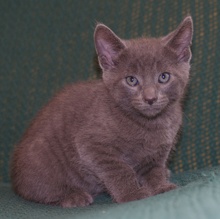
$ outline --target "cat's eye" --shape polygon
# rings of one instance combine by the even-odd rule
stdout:
[[[139,83],[137,79],[137,78],[132,76],[128,76],[127,78],[126,76],[126,81],[128,85],[133,86],[139,85],[137,84]]]
[[[167,83],[170,79],[170,73],[166,72],[165,72],[163,74],[162,72],[159,76],[158,81],[160,83]]]

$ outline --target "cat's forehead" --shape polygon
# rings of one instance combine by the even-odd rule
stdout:
[[[167,57],[164,56],[164,50],[165,50],[164,46],[159,39],[155,38],[150,39],[148,38],[141,38],[139,39],[138,39],[126,41],[126,46],[127,46],[125,54],[127,63],[130,66],[134,67],[150,68],[159,67],[163,64],[164,66],[167,61]]]
[[[127,51],[132,54],[138,56],[149,55],[147,56],[155,57],[153,56],[157,57],[157,56],[162,54],[164,47],[159,39],[155,38],[138,38],[140,39],[135,39],[127,41],[126,40]]]

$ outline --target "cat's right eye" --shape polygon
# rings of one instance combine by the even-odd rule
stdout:
[[[128,85],[133,86],[139,85],[137,84],[139,83],[137,79],[137,78],[132,76],[128,76],[127,78],[126,76],[126,81]]]
[[[170,79],[170,73],[166,72],[165,72],[163,74],[162,72],[159,76],[158,81],[160,83],[167,83]]]

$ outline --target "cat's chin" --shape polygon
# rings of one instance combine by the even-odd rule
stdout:
[[[139,113],[143,115],[143,116],[148,118],[151,119],[155,118],[159,116],[165,111],[166,107],[161,108],[147,107],[144,109],[135,109],[139,111]]]
[[[152,119],[158,116],[162,113],[163,110],[159,110],[155,111],[156,110],[152,111],[154,110],[144,110],[146,111],[141,111],[141,114],[148,118]]]

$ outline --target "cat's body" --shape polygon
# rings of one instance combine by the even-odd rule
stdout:
[[[67,86],[46,105],[39,113],[14,151],[11,169],[12,182],[15,192],[29,200],[43,203],[60,205],[64,207],[85,206],[92,203],[93,197],[102,192],[108,192],[116,202],[124,202],[143,198],[173,189],[175,185],[169,182],[169,171],[166,166],[168,157],[174,145],[178,131],[182,122],[182,116],[181,101],[188,81],[191,55],[189,48],[192,36],[192,23],[191,18],[186,18],[177,30],[166,37],[159,39],[142,39],[127,41],[122,41],[109,29],[103,25],[98,25],[95,34],[95,42],[100,64],[103,70],[103,80],[80,83]],[[177,54],[166,45],[176,37],[185,27],[189,36],[185,44],[184,50]]]

